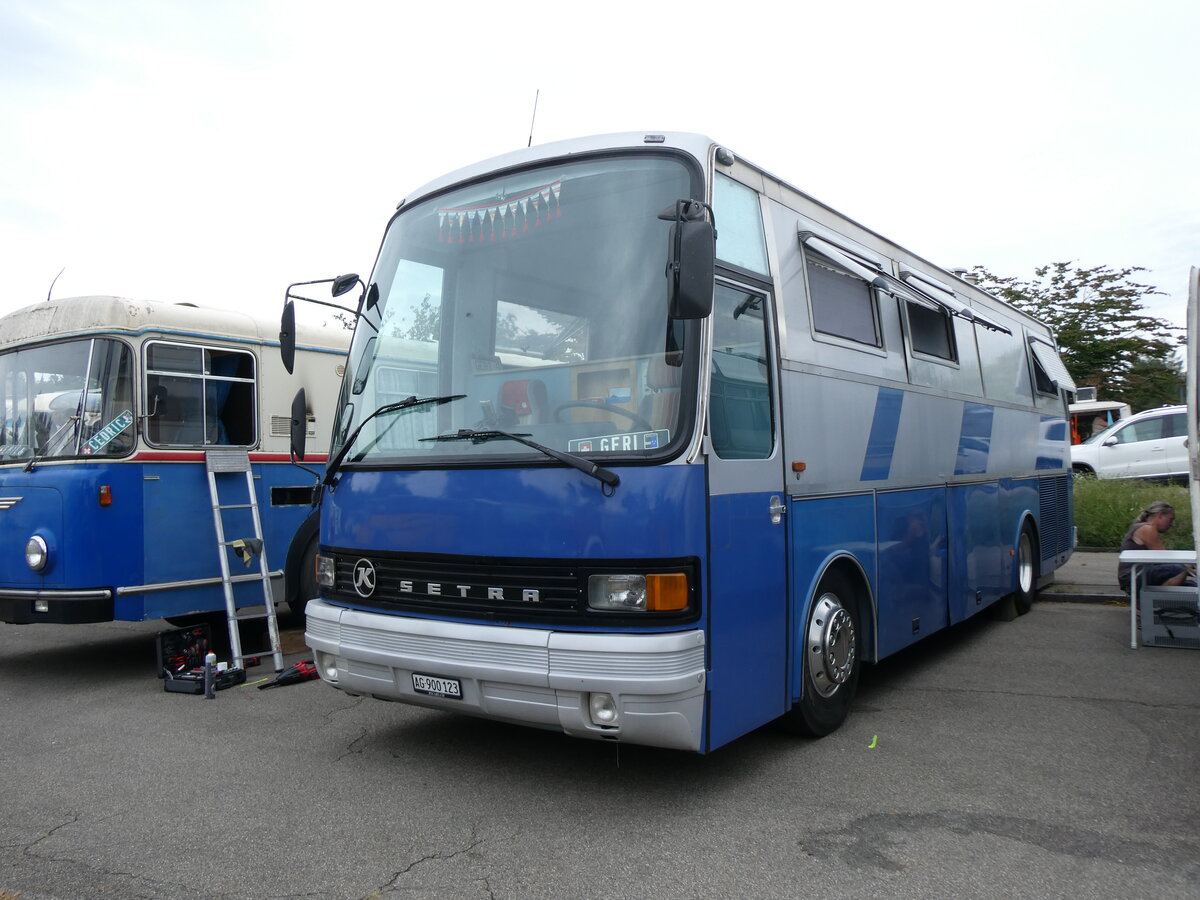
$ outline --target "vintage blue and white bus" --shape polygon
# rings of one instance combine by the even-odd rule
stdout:
[[[226,609],[204,453],[215,448],[240,448],[249,452],[269,569],[287,573],[272,594],[293,604],[312,589],[311,557],[315,555],[316,520],[312,507],[314,476],[291,464],[289,445],[293,383],[280,364],[278,326],[242,312],[97,296],[38,303],[0,318],[0,621],[11,623],[72,623],[188,617]],[[306,428],[327,430],[350,338],[345,327],[310,327],[300,334],[296,371],[313,403]],[[248,510],[226,512],[227,535],[242,537],[254,534]],[[237,605],[261,605],[264,594],[261,582],[236,584]],[[247,502],[245,482],[228,490],[222,502]],[[318,477],[323,471],[323,456],[313,460]]]
[[[318,571],[319,593],[307,606],[306,637],[324,681],[346,692],[557,730],[580,737],[708,752],[774,719],[817,737],[838,727],[847,715],[861,668],[1000,602],[1028,611],[1039,584],[1070,556],[1074,543],[1066,398],[1073,385],[1045,325],[831,209],[702,136],[634,133],[532,147],[440,178],[403,201],[386,229],[349,354],[323,490]]]

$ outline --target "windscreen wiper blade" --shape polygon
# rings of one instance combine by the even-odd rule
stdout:
[[[553,449],[530,439],[528,435],[493,428],[488,430],[461,429],[456,432],[427,438],[421,438],[422,441],[452,441],[469,440],[475,443],[501,438],[515,441],[536,450],[601,482],[607,488],[606,495],[610,495],[620,483],[619,475],[579,456]]]
[[[335,475],[350,449],[366,424],[374,418],[379,415],[411,409],[421,406],[432,404],[442,404],[465,398],[467,394],[457,394],[438,397],[419,398],[414,395],[400,401],[382,406],[375,410],[362,421],[349,436],[333,459],[328,463],[323,483],[332,486],[336,484]]]
[[[56,455],[67,447],[68,443],[74,441],[78,433],[79,426],[82,420],[81,416],[77,414],[70,417],[47,439],[41,453],[31,457],[22,470],[27,473],[33,471],[37,464],[45,459]],[[61,439],[66,434],[66,440]],[[66,432],[69,427],[71,432]]]

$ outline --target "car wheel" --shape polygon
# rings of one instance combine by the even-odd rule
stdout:
[[[1031,609],[1037,593],[1038,569],[1038,559],[1037,544],[1031,524],[1026,522],[1022,528],[1017,547],[1016,561],[1017,567],[1017,587],[1015,598],[1016,611],[1020,616],[1028,613]]]
[[[853,583],[844,573],[831,572],[822,579],[810,608],[803,633],[801,695],[799,701],[783,718],[785,726],[797,733],[813,737],[821,737],[834,731],[846,720],[857,686],[860,669],[860,628],[858,594]]]

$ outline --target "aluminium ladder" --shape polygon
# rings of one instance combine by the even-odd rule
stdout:
[[[207,476],[212,506],[226,611],[232,663],[243,668],[246,659],[260,653],[243,653],[239,629],[239,621],[266,620],[270,644],[269,652],[273,655],[275,672],[282,671],[284,667],[273,593],[263,537],[263,531],[256,498],[254,479],[247,450],[242,449],[207,450],[205,454]],[[234,598],[234,582],[258,580],[262,587],[264,612],[239,612]],[[226,510],[249,509],[253,523],[253,539],[226,540],[224,516]],[[221,504],[218,477],[244,473],[248,503]],[[236,577],[231,575],[228,550],[236,545],[240,553],[249,553],[257,558],[259,574]]]

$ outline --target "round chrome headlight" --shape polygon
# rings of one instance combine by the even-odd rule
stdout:
[[[28,566],[34,571],[41,571],[46,568],[49,561],[49,553],[46,541],[41,536],[33,535],[27,542],[25,548],[25,559]]]

